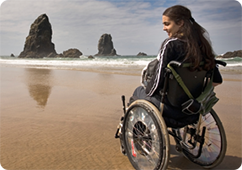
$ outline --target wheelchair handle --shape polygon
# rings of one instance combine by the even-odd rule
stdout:
[[[182,63],[177,61],[171,61],[170,60],[169,65],[179,67],[183,64]]]
[[[171,61],[170,60],[169,65],[179,67],[184,63],[176,61],[175,61]],[[225,67],[227,64],[226,62],[219,60],[215,60],[215,63],[221,65]]]
[[[227,64],[226,62],[219,60],[215,60],[216,64],[217,64],[221,65],[225,67]]]

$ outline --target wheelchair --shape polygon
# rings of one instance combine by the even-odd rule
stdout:
[[[159,109],[150,102],[144,99],[140,99],[133,102],[126,109],[125,102],[125,96],[122,96],[124,116],[122,116],[116,132],[115,137],[120,139],[120,144],[121,152],[128,157],[129,160],[135,169],[159,170],[167,168],[169,159],[170,142],[169,135],[174,138],[176,145],[175,149],[183,154],[188,159],[194,163],[208,169],[213,168],[221,163],[225,155],[227,147],[226,135],[221,121],[216,113],[213,109],[203,114],[198,113],[200,118],[195,122],[181,127],[167,127],[165,120],[162,116],[165,98],[169,98],[174,105],[180,105],[182,100],[186,100],[187,96],[177,81],[175,80],[171,70],[167,68],[164,86],[162,93],[161,105]],[[205,71],[193,72],[193,73],[187,68],[181,67],[184,64],[173,61],[168,64],[172,64],[183,80],[188,85],[188,89],[196,96],[202,92],[197,90],[203,88],[204,84]],[[217,64],[226,66],[226,63],[217,60]],[[188,78],[187,74],[190,74]]]

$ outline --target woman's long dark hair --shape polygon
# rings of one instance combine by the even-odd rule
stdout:
[[[187,8],[183,6],[179,5],[177,5],[166,9],[163,14],[163,15],[168,17],[171,20],[178,24],[182,21],[184,22],[183,26],[180,28],[179,32],[175,35],[174,36],[183,40],[186,42],[186,55],[185,60],[189,62],[192,62],[194,66],[193,69],[198,69],[201,61],[205,61],[205,65],[202,69],[208,70],[213,69],[215,65],[215,55],[213,54],[213,50],[208,40],[204,37],[204,33],[207,31],[201,26],[192,18],[191,11]]]

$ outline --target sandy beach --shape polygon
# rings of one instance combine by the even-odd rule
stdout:
[[[135,88],[140,85],[140,76],[137,74],[112,74],[103,72],[71,70],[40,69],[30,68],[15,67],[0,65],[1,72],[0,95],[0,112],[1,116],[0,131],[1,138],[0,157],[1,166],[5,169],[32,169],[79,169],[94,170],[133,169],[127,157],[121,154],[119,146],[119,140],[114,137],[119,120],[123,113],[122,108],[121,95],[125,95],[127,99],[131,96]],[[227,137],[227,151],[223,162],[214,169],[238,169],[241,165],[242,160],[241,141],[242,130],[241,119],[241,108],[242,74],[227,72],[223,72],[224,83],[216,88],[217,95],[220,100],[214,109],[215,109],[223,123]],[[174,142],[171,138],[171,154],[168,169],[201,169],[203,168],[186,159],[183,155],[176,152],[174,148]]]

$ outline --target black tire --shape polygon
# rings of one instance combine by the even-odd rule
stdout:
[[[227,147],[227,144],[225,132],[222,124],[219,118],[214,110],[211,110],[211,112],[202,117],[201,122],[200,129],[200,133],[201,135],[202,127],[206,127],[205,137],[205,141],[202,150],[201,156],[197,158],[195,158],[191,155],[196,155],[198,150],[198,146],[193,149],[189,149],[183,150],[183,154],[190,160],[195,163],[205,168],[213,168],[221,163],[225,155]],[[181,138],[183,138],[184,127],[179,130]],[[187,144],[187,139],[185,141]]]
[[[160,113],[156,107],[152,104],[144,100],[137,100],[131,104],[127,111],[125,115],[123,126],[123,132],[122,132],[124,140],[124,144],[125,150],[129,159],[131,163],[135,169],[146,169],[150,170],[155,169],[155,170],[166,169],[169,159],[169,138],[166,125]]]

